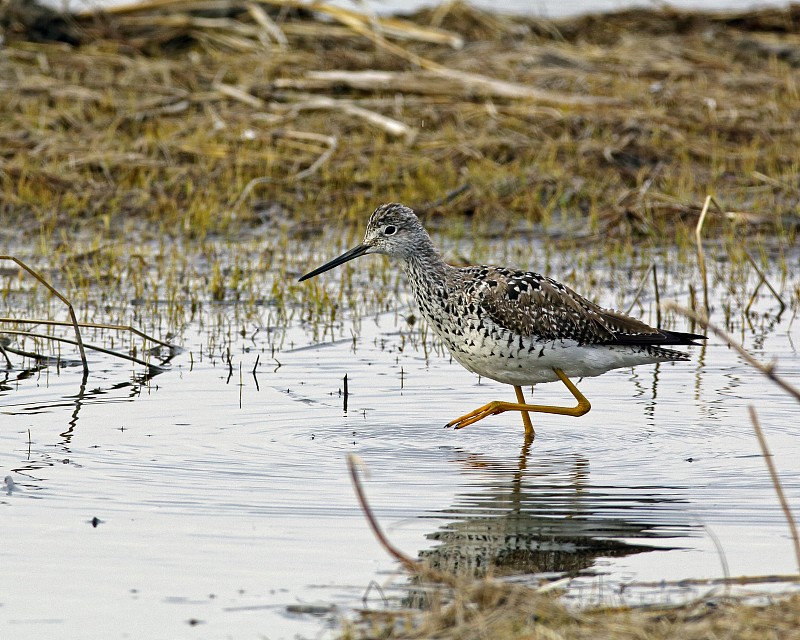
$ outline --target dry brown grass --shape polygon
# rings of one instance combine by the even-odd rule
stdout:
[[[795,640],[800,628],[800,596],[796,595],[760,605],[750,605],[734,599],[707,599],[685,605],[648,608],[626,607],[592,609],[577,611],[567,609],[554,595],[543,595],[521,587],[511,588],[481,581],[471,589],[457,590],[455,599],[447,604],[434,604],[432,611],[423,616],[418,613],[367,613],[342,634],[348,640],[374,638],[397,639],[424,639],[560,640],[702,640],[727,638],[739,640]]]
[[[313,14],[287,1],[214,3],[170,0],[112,13],[70,16],[66,38],[81,45],[29,41],[40,33],[7,19],[0,71],[0,212],[27,228],[45,233],[75,225],[135,233],[147,227],[159,233],[206,235],[258,224],[271,215],[308,222],[332,216],[359,220],[377,201],[398,200],[421,206],[466,183],[472,188],[437,211],[466,213],[491,222],[496,232],[519,218],[551,224],[571,222],[591,236],[681,236],[696,220],[706,195],[714,194],[727,215],[749,231],[761,227],[793,238],[798,223],[800,122],[797,26],[800,8],[730,16],[703,16],[673,12],[635,12],[556,23],[498,17],[455,4],[414,15],[408,21],[375,23],[371,19],[332,10]]]

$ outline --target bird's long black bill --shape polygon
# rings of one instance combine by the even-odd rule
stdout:
[[[369,247],[364,244],[359,244],[359,245],[317,268],[299,278],[299,282],[316,276],[322,273],[332,269],[353,259],[361,256],[365,254]]]

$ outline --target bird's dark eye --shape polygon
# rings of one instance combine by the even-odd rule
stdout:
[[[384,235],[388,236],[392,235],[396,233],[397,229],[394,225],[387,225],[384,229]]]

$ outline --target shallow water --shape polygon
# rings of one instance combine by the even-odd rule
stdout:
[[[795,569],[788,529],[751,428],[746,406],[755,404],[790,503],[800,510],[800,447],[796,403],[713,337],[704,348],[692,348],[692,362],[621,370],[578,383],[594,407],[585,418],[536,416],[537,438],[526,446],[519,416],[505,413],[458,432],[441,429],[448,420],[490,400],[512,398],[511,388],[470,375],[403,319],[410,312],[402,295],[397,309],[336,323],[322,344],[314,339],[314,328],[297,321],[274,331],[261,330],[254,319],[220,329],[235,310],[220,305],[176,339],[184,348],[159,375],[146,380],[142,368],[100,354],[90,355],[91,376],[83,386],[80,366],[25,371],[21,365],[0,373],[0,474],[13,480],[0,495],[1,525],[0,637],[35,638],[317,637],[355,606],[384,607],[376,582],[391,595],[404,594],[405,578],[371,534],[349,483],[345,454],[356,452],[370,473],[364,485],[377,517],[396,546],[452,570],[499,574],[534,583],[543,577],[573,575],[567,596],[577,602],[662,601],[697,595],[700,588],[657,583],[688,578],[791,573]],[[797,325],[789,309],[777,319],[775,302],[766,291],[758,296],[751,324],[736,334],[760,359],[779,359],[779,371],[789,379],[800,380]],[[536,388],[539,401],[568,401],[565,389],[553,384]],[[618,293],[595,287],[594,297],[610,306]],[[677,289],[660,292],[663,297],[684,296],[680,277],[667,278]],[[610,269],[594,274],[599,282],[615,282],[621,275]],[[348,411],[343,411],[343,375],[348,374]]]

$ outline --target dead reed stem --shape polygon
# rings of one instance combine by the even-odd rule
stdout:
[[[427,567],[423,563],[414,560],[392,544],[383,532],[369,505],[358,474],[357,466],[361,464],[360,459],[353,454],[348,454],[347,459],[348,467],[353,485],[361,508],[373,533],[388,554],[398,561],[410,572],[416,575],[423,576],[434,581],[453,586],[457,583],[455,576],[437,571]]]
[[[619,103],[618,99],[599,96],[570,95],[488,77],[484,75],[446,68],[438,64],[437,68],[429,67],[414,71],[350,70],[309,70],[300,78],[280,78],[275,81],[275,87],[283,89],[333,91],[343,86],[356,90],[376,92],[392,91],[420,95],[462,97],[475,94],[488,98],[534,101],[538,103],[574,107],[612,106]]]
[[[70,301],[57,290],[42,276],[18,258],[8,255],[0,255],[0,260],[7,260],[12,261],[32,276],[50,291],[55,296],[64,303],[67,307],[76,338],[75,344],[78,346],[83,367],[84,373],[84,377],[88,376],[89,370],[79,326],[73,306]]]
[[[737,351],[746,362],[761,372],[769,379],[800,402],[800,390],[795,387],[775,372],[775,363],[763,363],[754,357],[726,332],[712,323],[704,316],[673,302],[668,302],[664,304],[666,310],[674,311],[696,322],[716,335]]]
[[[756,271],[760,277],[762,282],[766,285],[778,302],[781,308],[780,314],[787,307],[781,296],[771,284],[768,280],[763,272],[749,252],[745,251],[744,254],[752,266]],[[750,305],[749,303],[746,309],[749,309]],[[753,297],[755,298],[755,293]]]
[[[654,291],[655,297],[656,319],[656,325],[658,328],[661,324],[661,311],[660,294],[658,282],[658,277],[657,266],[655,261],[652,266],[652,270]]]
[[[704,308],[705,317],[707,318],[709,314],[709,304],[708,281],[707,272],[702,242],[702,230],[706,217],[710,203],[715,202],[712,196],[708,195],[705,200],[700,216],[695,229],[695,236],[698,264],[701,273],[703,284]]]
[[[652,274],[656,307],[656,326],[660,326],[661,322],[661,313],[660,296],[657,277],[657,268],[655,263],[652,263],[645,272],[642,277],[632,300],[625,312],[626,314],[630,314],[637,301],[638,301],[650,275]]]
[[[136,335],[147,341],[153,342],[169,349],[172,351],[178,349],[177,346],[149,335],[134,327],[129,325],[121,325],[101,323],[78,322],[78,326],[82,328],[104,329],[122,331],[126,331]],[[34,324],[38,324],[54,326],[73,326],[71,322],[53,320],[36,318],[22,318],[0,317],[0,323]],[[24,334],[24,332],[19,333]]]
[[[88,349],[123,359],[153,369],[161,369],[157,366],[132,356],[87,343],[80,343],[81,347],[85,347]],[[62,337],[12,329],[4,332],[13,335],[21,335],[58,342],[75,345],[79,344],[77,341]],[[46,357],[37,355],[27,354],[23,354],[40,359],[46,359]],[[16,353],[16,351],[10,347],[5,347],[9,352]]]
[[[376,519],[369,505],[364,492],[357,469],[357,466],[362,464],[359,458],[353,454],[348,454],[347,459],[348,467],[353,485],[361,508],[374,534],[380,543],[388,553],[402,564],[409,571],[415,573],[420,573],[422,569],[421,563],[417,562],[393,545],[386,537]]]
[[[795,521],[787,500],[783,491],[782,486],[764,435],[762,430],[754,407],[751,404],[748,408],[752,424],[762,452],[763,457],[769,471],[773,486],[788,524],[792,539],[797,563],[798,575],[800,575],[800,539]]]

